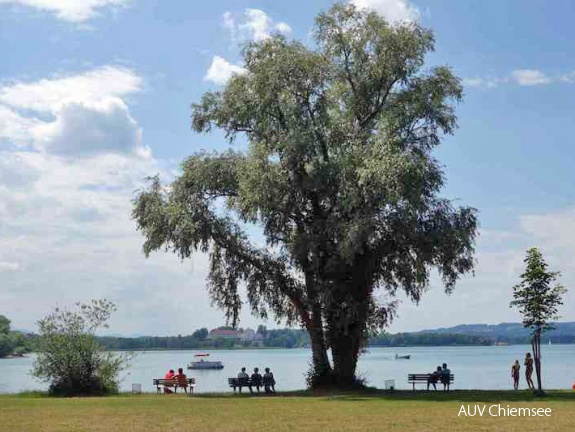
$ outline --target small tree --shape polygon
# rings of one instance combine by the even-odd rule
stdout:
[[[64,310],[57,308],[47,316],[38,322],[39,334],[38,354],[32,371],[33,375],[45,381],[50,381],[50,393],[67,396],[90,395],[100,395],[118,392],[118,374],[129,365],[132,354],[119,354],[105,351],[97,341],[95,333],[98,328],[108,328],[107,322],[111,315],[116,309],[112,302],[105,300],[92,300],[90,304],[83,304],[77,303],[77,310],[73,311]]]
[[[558,319],[557,310],[558,306],[563,304],[561,296],[567,291],[563,286],[556,284],[552,286],[553,282],[559,277],[561,273],[547,271],[548,266],[538,249],[534,247],[528,250],[525,260],[526,270],[521,276],[522,281],[513,287],[513,294],[514,300],[510,302],[510,307],[517,306],[523,317],[523,323],[524,327],[532,329],[532,346],[538,389],[535,394],[543,395],[541,375],[541,333],[554,328],[552,322]]]
[[[10,320],[6,317],[4,315],[0,315],[0,358],[11,355],[14,349],[14,342],[10,334]]]
[[[4,315],[0,315],[0,334],[8,334],[10,331],[10,325],[11,321],[5,316]]]

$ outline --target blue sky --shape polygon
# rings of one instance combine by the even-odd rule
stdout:
[[[211,306],[204,288],[208,262],[202,255],[181,264],[174,255],[158,254],[146,260],[140,252],[142,240],[129,217],[131,197],[146,175],[157,173],[169,180],[183,157],[201,149],[218,150],[227,148],[221,134],[199,135],[190,132],[190,105],[206,91],[219,88],[233,71],[241,70],[240,43],[266,37],[274,30],[311,44],[310,32],[315,14],[331,5],[333,1],[269,1],[219,0],[214,2],[141,0],[0,0],[0,313],[9,316],[16,327],[29,329],[57,303],[63,305],[98,297],[111,298],[120,309],[113,319],[111,332],[127,334],[187,334],[197,327],[222,325],[223,314]],[[494,323],[520,320],[517,312],[508,308],[512,287],[517,281],[526,247],[539,246],[553,267],[563,272],[562,283],[575,287],[575,181],[572,118],[575,111],[575,30],[572,25],[575,7],[573,1],[462,1],[352,0],[360,7],[372,8],[390,20],[417,20],[434,30],[437,50],[428,57],[428,65],[448,64],[463,81],[466,96],[457,109],[460,129],[437,150],[437,157],[444,163],[448,182],[443,195],[480,210],[481,236],[478,242],[476,275],[462,279],[453,295],[446,297],[436,279],[418,307],[404,300],[391,332],[469,323]],[[575,320],[574,295],[570,292],[561,311],[564,320]],[[259,322],[246,311],[241,325],[256,326]]]

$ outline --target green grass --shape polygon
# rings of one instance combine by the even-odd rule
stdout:
[[[212,394],[192,396],[143,394],[95,398],[54,398],[38,393],[32,393],[0,396],[0,431],[118,431],[163,431],[167,430],[230,431],[342,431],[359,432],[388,430],[433,431],[471,430],[475,431],[488,430],[530,431],[553,430],[560,431],[575,430],[575,391],[551,391],[546,398],[535,398],[530,392],[496,391],[411,392],[401,391],[390,393],[372,391],[363,393],[314,394],[307,392],[288,392],[273,397],[225,394]],[[457,417],[461,406],[476,404],[480,406],[499,403],[503,406],[552,408],[552,417],[491,417],[486,414],[482,417]]]

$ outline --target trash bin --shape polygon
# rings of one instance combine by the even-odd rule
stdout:
[[[132,394],[140,394],[142,392],[141,388],[141,384],[137,383],[133,383],[132,386]]]
[[[395,386],[395,380],[391,379],[392,380],[385,380],[384,382],[384,386],[385,390],[394,390]]]

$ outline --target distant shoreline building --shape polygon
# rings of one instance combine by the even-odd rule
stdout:
[[[235,330],[213,329],[209,332],[208,339],[238,339],[237,331]]]
[[[254,330],[250,328],[234,330],[217,329],[213,329],[209,331],[208,339],[236,339],[242,341],[247,341],[251,342],[257,339],[256,334]]]

